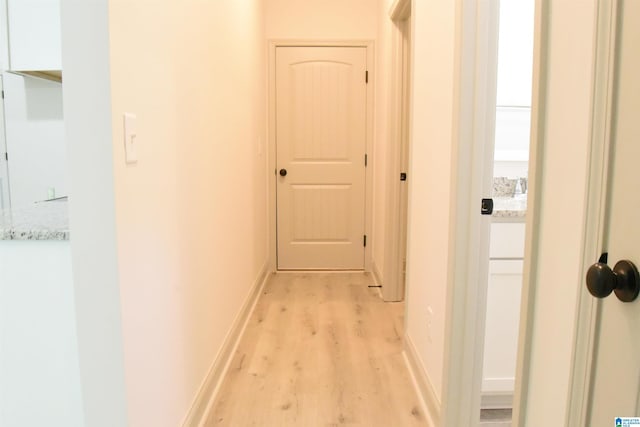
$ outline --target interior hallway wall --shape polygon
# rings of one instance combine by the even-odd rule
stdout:
[[[303,1],[295,0],[266,0],[266,35],[267,39],[329,40],[333,39],[344,40],[375,40],[377,27],[377,0],[307,0]]]
[[[205,2],[190,0],[177,3],[150,3],[145,0],[62,0],[65,109],[71,162],[71,227],[78,315],[80,359],[87,426],[180,426],[220,350],[238,312],[267,262],[266,129],[264,8],[262,0],[235,0],[231,2]],[[122,113],[137,114],[138,164],[125,165]]]
[[[393,23],[389,15],[390,8],[394,0],[378,0],[376,60],[376,73],[374,153],[373,214],[372,263],[372,268],[382,281],[384,273],[386,238],[386,226],[387,177],[390,122],[390,110],[389,106],[392,71],[392,51]]]
[[[412,1],[413,36],[413,54],[412,133],[409,190],[407,280],[407,303],[406,334],[415,349],[433,390],[436,399],[441,400],[443,387],[443,372],[447,287],[447,267],[449,263],[449,239],[452,165],[453,133],[456,23],[456,2],[447,0]]]
[[[231,2],[203,2],[195,0],[150,5],[146,0],[110,1],[112,104],[116,205],[127,397],[130,425],[179,426],[213,363],[251,287],[267,263],[267,243],[265,131],[266,107],[264,77],[265,63],[263,2],[259,0],[235,0]],[[137,114],[138,165],[125,165],[122,115],[125,111]]]

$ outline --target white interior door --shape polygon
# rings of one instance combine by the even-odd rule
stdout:
[[[618,40],[617,45],[617,63],[614,80],[611,163],[609,167],[611,180],[608,201],[608,212],[604,243],[604,251],[609,253],[609,265],[613,266],[620,260],[628,260],[640,266],[640,198],[638,194],[640,179],[640,121],[637,117],[640,113],[640,56],[637,51],[640,44],[640,3],[636,0],[620,0]],[[640,302],[622,302],[612,294],[600,301],[600,316],[597,333],[591,395],[589,401],[588,427],[616,426],[615,417],[640,417]]]
[[[277,261],[279,269],[364,269],[365,221],[366,73],[366,47],[276,47],[276,112],[277,176]]]

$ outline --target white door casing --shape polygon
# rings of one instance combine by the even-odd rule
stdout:
[[[365,206],[365,161],[367,130],[367,94],[366,85],[367,53],[365,47],[276,47],[276,94],[275,107],[277,192],[277,269],[364,269]],[[279,174],[286,169],[286,175]]]
[[[392,66],[390,76],[388,146],[386,156],[387,169],[386,190],[384,273],[382,280],[382,296],[385,301],[403,301],[405,297],[405,282],[408,211],[408,189],[409,181],[400,181],[400,173],[411,175],[409,170],[410,158],[411,95],[412,81],[411,73],[412,61],[411,35],[412,31],[411,8],[411,0],[399,0],[393,3],[389,13],[390,18],[393,22],[392,29]]]
[[[9,178],[8,169],[6,137],[5,129],[4,106],[4,98],[0,102],[0,209],[9,209],[10,207]],[[0,89],[3,89],[3,82],[1,74],[0,77]]]
[[[480,215],[480,201],[491,193],[493,174],[494,133],[497,86],[498,26],[498,1],[485,1],[463,0],[459,24],[463,33],[457,49],[456,100],[454,124],[455,155],[453,159],[456,183],[454,203],[456,207],[452,210],[450,234],[450,263],[448,267],[447,314],[445,334],[444,372],[442,406],[442,425],[461,427],[478,424],[481,402],[480,394],[482,383],[485,323],[489,266],[489,252],[491,217]]]

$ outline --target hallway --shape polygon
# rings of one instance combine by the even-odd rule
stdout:
[[[377,289],[367,287],[374,282],[366,273],[284,273],[271,276],[264,289],[229,368],[206,425],[253,426],[322,426],[343,424],[365,426],[428,426],[402,356],[404,303],[382,303]]]

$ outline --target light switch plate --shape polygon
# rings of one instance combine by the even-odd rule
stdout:
[[[138,160],[137,149],[137,127],[136,122],[137,118],[135,114],[129,113],[124,113],[123,117],[124,121],[124,133],[125,155],[125,160],[127,164],[136,164]]]

